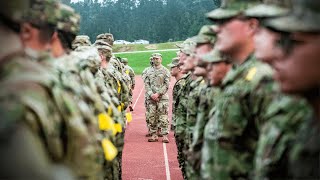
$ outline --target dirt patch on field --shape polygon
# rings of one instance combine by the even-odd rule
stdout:
[[[133,47],[127,46],[124,46],[120,47],[118,50],[117,48],[117,52],[126,52],[134,50],[133,49]]]
[[[147,49],[152,50],[157,49],[157,46],[154,44],[150,45],[144,47]]]

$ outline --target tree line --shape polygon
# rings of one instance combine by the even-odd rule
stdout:
[[[148,40],[153,43],[158,43],[162,42],[183,40],[196,34],[197,34],[202,25],[210,23],[204,16],[204,14],[220,6],[220,0],[101,0],[83,0],[76,3],[71,3],[70,0],[61,0],[65,3],[73,7],[81,16],[81,34],[87,34],[93,41],[99,33],[109,32],[113,34],[115,39],[122,40],[132,41],[140,39]]]

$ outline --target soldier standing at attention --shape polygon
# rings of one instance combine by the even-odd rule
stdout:
[[[178,57],[174,58],[173,58],[171,63],[167,66],[170,67],[170,72],[171,76],[173,76],[176,80],[176,82],[173,88],[173,92],[172,113],[171,130],[174,130],[175,126],[175,112],[177,105],[177,98],[180,91],[185,82],[185,80],[183,79],[181,79],[184,74],[183,75],[182,70],[179,63],[179,58]]]
[[[154,55],[154,68],[146,74],[145,84],[147,97],[146,101],[147,107],[147,111],[149,111],[149,120],[151,137],[147,140],[150,142],[154,142],[158,141],[158,134],[157,136],[158,127],[162,129],[160,133],[163,135],[163,143],[170,143],[167,137],[168,131],[168,123],[169,125],[168,114],[169,102],[168,91],[170,80],[170,74],[169,70],[165,68],[162,64],[162,55],[158,53]]]

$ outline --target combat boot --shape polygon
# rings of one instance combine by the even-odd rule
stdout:
[[[149,133],[148,133],[144,136],[149,137],[153,136]]]
[[[152,137],[151,136],[148,140],[148,142],[157,142],[158,140],[158,136],[155,134],[153,134]]]
[[[161,129],[158,129],[157,133],[158,137],[163,137],[163,135],[161,133]]]
[[[167,135],[163,135],[163,137],[162,142],[165,143],[169,143],[169,141]]]

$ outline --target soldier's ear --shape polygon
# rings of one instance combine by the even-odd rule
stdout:
[[[31,40],[33,37],[33,27],[28,23],[24,23],[21,25],[20,36],[20,37],[23,43],[24,43]]]

